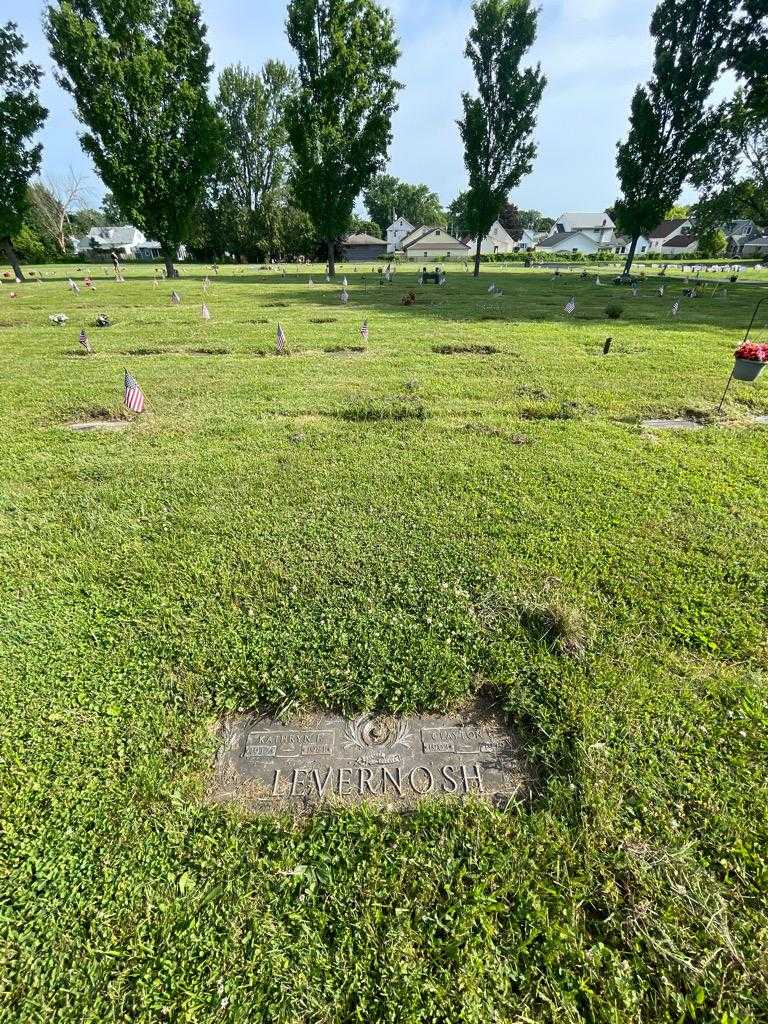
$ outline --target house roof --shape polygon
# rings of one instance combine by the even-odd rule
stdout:
[[[144,240],[143,234],[135,227],[131,225],[115,226],[93,227],[78,241],[82,244],[89,246],[91,239],[95,239],[99,246],[112,247],[138,244]]]
[[[463,242],[460,242],[448,233],[446,229],[437,225],[425,226],[410,236],[404,239],[402,244],[404,249],[409,248],[417,244],[428,250],[432,248],[444,249],[449,248],[466,248]],[[444,241],[429,243],[424,243],[422,240],[434,233],[439,233],[446,237]]]
[[[344,240],[343,244],[346,246],[356,246],[383,245],[387,245],[384,240],[365,233],[349,234]]]
[[[406,226],[412,231],[415,230],[415,226],[410,223],[405,217],[399,216],[401,217],[396,217],[392,224],[388,226],[388,231],[393,229],[399,225]]]
[[[738,236],[749,234],[755,231],[756,227],[753,221],[749,219],[737,219],[723,225],[723,230],[727,235]]]
[[[558,222],[568,222],[571,226],[571,230],[574,231],[587,228],[592,229],[603,227],[614,227],[614,223],[608,214],[604,212],[600,213],[565,212],[558,218]]]
[[[419,245],[419,249],[426,251],[443,251],[451,249],[464,250],[469,250],[469,246],[462,242],[453,239],[449,242],[439,242],[433,243],[429,242],[425,242]],[[407,247],[411,248],[412,246]]]
[[[690,221],[687,219],[674,219],[664,220],[648,234],[649,239],[663,239],[668,237],[681,229],[686,224]]]
[[[582,231],[576,230],[571,231],[556,233],[538,242],[538,248],[550,248],[557,244],[567,241],[581,234],[596,245],[598,243]]]
[[[684,234],[678,234],[671,238],[668,238],[664,243],[664,247],[681,248],[687,248],[698,243],[698,238],[692,235]]]
[[[768,247],[768,235],[754,238],[745,243],[745,248],[751,246]]]

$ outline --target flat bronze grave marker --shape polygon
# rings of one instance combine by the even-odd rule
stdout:
[[[307,715],[286,724],[258,714],[228,717],[219,727],[220,745],[210,797],[216,802],[236,802],[253,810],[269,811],[287,808],[308,811],[322,804],[370,802],[403,810],[423,797],[480,797],[500,806],[528,797],[533,786],[532,773],[519,740],[498,712],[476,706],[465,713],[451,716],[433,714],[400,718],[374,716],[349,719],[323,714]]]

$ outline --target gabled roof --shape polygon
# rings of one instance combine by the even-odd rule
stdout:
[[[686,248],[698,244],[698,239],[696,236],[687,234],[678,234],[673,237],[666,240],[663,244],[664,247],[681,248]]]
[[[745,247],[749,246],[753,246],[768,247],[768,235],[764,235],[766,236],[752,238],[747,242],[745,243]]]
[[[397,225],[407,226],[411,231],[415,230],[415,226],[410,223],[405,217],[399,216],[401,217],[396,217],[392,224],[389,225],[387,231],[394,229]]]
[[[614,223],[608,214],[604,212],[600,213],[565,212],[558,218],[557,222],[562,222],[567,221],[571,226],[570,230],[575,231],[582,229],[598,229],[602,227],[608,228],[614,227]]]
[[[449,234],[445,228],[436,225],[432,226],[424,227],[402,241],[403,249],[410,248],[418,244],[422,248],[429,251],[430,249],[467,248],[467,246]],[[445,237],[442,241],[428,242],[424,240],[435,233],[439,233]]]
[[[344,246],[366,246],[374,244],[382,245],[386,245],[385,240],[373,236],[365,233],[349,234],[343,241]]]
[[[686,218],[684,219],[671,219],[663,221],[648,234],[649,239],[662,239],[667,238],[678,231],[685,225],[691,222]]]
[[[538,248],[550,248],[557,244],[570,240],[578,235],[582,235],[597,246],[595,239],[591,238],[582,231],[576,230],[556,233],[538,242]]]

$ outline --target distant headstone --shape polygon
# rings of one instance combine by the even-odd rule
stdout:
[[[533,784],[531,770],[518,739],[498,712],[477,706],[465,714],[397,718],[382,716],[364,716],[353,720],[317,713],[286,724],[258,714],[225,719],[220,728],[220,748],[210,795],[217,802],[236,801],[254,810],[276,810],[287,806],[307,810],[327,802],[390,804],[403,809],[424,797],[459,797],[471,795],[505,806],[510,800],[527,796]]]

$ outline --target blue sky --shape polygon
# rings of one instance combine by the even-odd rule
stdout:
[[[601,210],[616,198],[615,144],[626,132],[629,105],[636,83],[649,77],[653,52],[648,27],[655,0],[543,0],[535,56],[548,78],[536,135],[540,150],[533,172],[511,196],[520,208],[537,208],[553,217],[566,210]],[[455,122],[460,112],[460,92],[472,87],[471,68],[462,54],[471,15],[469,0],[387,0],[396,21],[403,54],[396,74],[404,86],[393,126],[394,137],[388,171],[411,182],[426,182],[446,204],[466,185],[462,151]],[[258,68],[269,57],[293,60],[284,32],[286,0],[202,0],[216,72],[236,61]],[[47,47],[39,24],[45,0],[25,0],[7,12],[18,23],[29,46],[28,54],[46,69],[43,100],[51,113],[42,137],[45,146],[43,174],[60,175],[70,167],[91,174],[94,200],[104,191],[89,161],[80,151],[71,100],[54,82]]]

